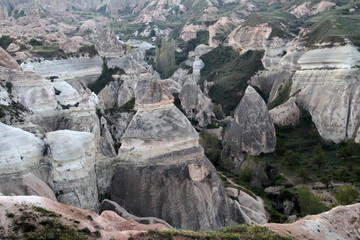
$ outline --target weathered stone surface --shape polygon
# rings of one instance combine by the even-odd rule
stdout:
[[[269,111],[271,118],[275,125],[280,126],[293,126],[297,125],[300,119],[301,112],[295,101],[295,97],[291,97],[288,101],[281,105]]]
[[[124,160],[117,165],[111,187],[111,199],[118,203],[131,213],[140,217],[157,217],[162,219],[177,228],[200,230],[218,228],[232,222],[231,208],[226,197],[222,183],[215,169],[204,155],[203,151],[198,142],[198,134],[186,118],[172,103],[173,98],[162,89],[160,83],[156,82],[142,82],[138,93],[139,99],[137,112],[127,128],[121,142],[118,158]],[[242,219],[237,211],[234,215],[234,220]]]
[[[266,24],[261,24],[261,25],[254,27],[244,26],[240,26],[231,32],[227,39],[228,43],[228,45],[235,49],[236,50],[238,50],[243,53],[247,51],[248,50],[259,50],[263,49],[263,46],[265,42],[269,37],[271,33],[272,29]]]
[[[33,62],[27,61],[21,64],[21,68],[25,70],[32,71],[36,72],[44,78],[57,77],[57,80],[66,80],[88,76],[95,75],[95,79],[100,76],[102,69],[103,60],[99,56],[91,58],[85,57],[76,58],[72,58],[57,60],[46,60],[39,62]]]
[[[0,66],[3,67],[13,69],[19,69],[19,65],[17,63],[4,49],[0,47]]]
[[[96,148],[93,134],[86,132],[78,132],[66,130],[61,130],[54,132],[50,132],[46,134],[46,138],[49,145],[49,160],[52,165],[52,172],[51,172],[54,190],[56,192],[58,201],[72,206],[90,209],[95,209],[98,202],[97,197],[97,189],[95,171],[94,165],[95,161],[95,154]]]
[[[103,29],[99,34],[99,36],[95,45],[95,47],[101,57],[117,57],[122,56],[124,55],[124,51],[121,44],[120,43],[112,30],[108,29]]]
[[[8,213],[12,213],[16,216],[21,216],[23,212],[21,211],[29,211],[36,215],[35,211],[33,211],[33,207],[40,207],[52,212],[58,213],[60,217],[56,217],[56,221],[58,221],[62,224],[78,230],[87,229],[93,233],[97,231],[100,233],[97,239],[104,240],[112,239],[125,240],[129,239],[135,235],[146,231],[150,229],[159,230],[167,230],[169,228],[161,224],[155,224],[145,225],[131,220],[127,220],[121,217],[112,211],[104,211],[101,215],[97,215],[95,212],[72,207],[44,198],[33,196],[0,196],[0,236],[7,238],[14,234],[13,230],[13,218],[9,218],[5,215]],[[49,218],[41,216],[41,221]],[[78,222],[74,228],[74,222]]]
[[[44,147],[44,143],[41,139],[30,133],[17,128],[16,128],[0,123],[0,175],[11,174],[25,172],[30,171],[40,165],[40,161],[43,159]]]
[[[183,162],[173,162],[169,164],[151,164],[139,166],[135,161],[120,165],[115,172],[115,177],[112,186],[111,199],[117,202],[130,212],[138,216],[143,217],[155,216],[164,220],[176,228],[199,230],[218,228],[224,226],[229,223],[229,206],[226,201],[224,189],[215,169],[205,157],[201,157]]]
[[[350,68],[360,64],[360,53],[355,47],[350,45],[342,46],[332,48],[327,48],[311,50],[305,53],[298,61],[302,69],[306,69],[329,68]]]
[[[293,223],[289,224],[277,224],[271,223],[264,225],[271,230],[298,240],[307,239],[323,239],[327,240],[340,239],[344,239],[355,240],[360,238],[360,221],[359,217],[360,213],[360,203],[357,204],[337,207],[327,212],[318,215],[308,216]]]
[[[359,129],[359,118],[360,114],[359,103],[359,80],[360,69],[338,69],[334,70],[307,70],[297,71],[293,78],[293,82],[291,94],[297,93],[295,97],[299,105],[308,110],[317,129],[322,138],[333,141],[337,143],[350,139],[354,139]]]
[[[276,142],[275,129],[264,101],[256,91],[250,86],[248,86],[242,99],[236,109],[234,115],[234,119],[231,123],[230,128],[226,130],[223,142],[224,147],[222,152],[222,156],[230,161],[232,166],[227,167],[234,171],[238,171],[241,164],[245,157],[246,153],[257,155],[263,152],[271,152],[275,150]]]
[[[145,224],[154,224],[159,223],[164,225],[170,228],[173,228],[168,223],[161,219],[153,217],[138,217],[131,214],[126,211],[125,209],[115,202],[107,199],[103,200],[105,201],[102,201],[99,207],[99,212],[100,214],[105,211],[108,210],[113,211],[119,215],[119,216],[124,218],[128,220],[133,220],[140,223]]]
[[[264,203],[261,198],[257,197],[255,198],[244,192],[234,188],[225,188],[227,195],[238,202],[241,210],[244,213],[241,215],[245,216],[245,223],[248,224],[262,224],[267,223],[268,218],[267,215],[265,208]]]
[[[184,110],[188,118],[193,119],[199,123],[199,126],[205,126],[211,123],[211,120],[216,116],[213,112],[213,104],[210,98],[206,97],[202,92],[199,87],[194,81],[189,79],[184,85],[180,92],[179,97],[181,104],[182,109]]]
[[[52,82],[51,84],[54,88],[56,96],[56,100],[62,105],[74,105],[78,103],[79,104],[82,99],[78,93],[71,85],[64,81],[55,81],[57,82]]]

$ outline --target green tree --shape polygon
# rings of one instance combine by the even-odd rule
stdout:
[[[348,171],[346,167],[344,166],[340,166],[342,167],[337,167],[339,168],[335,169],[333,173],[336,178],[341,181],[344,181],[345,177],[348,173]]]
[[[163,39],[161,45],[161,47],[157,47],[155,51],[155,68],[160,74],[162,78],[167,78],[171,76],[176,69],[175,52],[177,48],[176,40],[172,39],[169,40]]]
[[[357,201],[359,194],[352,185],[344,185],[344,186],[340,186],[337,190],[335,196],[336,200],[342,205],[346,205],[354,203]]]
[[[302,180],[303,183],[306,183],[309,179],[309,175],[307,170],[303,168],[299,168],[297,172],[299,176]]]
[[[315,214],[319,214],[320,213],[328,210],[329,208],[322,203],[321,204],[320,198],[311,192],[308,187],[304,186],[300,186],[297,190],[298,196],[298,201],[301,211],[301,215],[303,216]]]
[[[320,170],[321,166],[325,163],[325,155],[324,151],[321,146],[322,145],[317,145],[314,149],[313,151],[313,155],[312,159],[313,163],[317,165]]]
[[[284,155],[285,156],[285,160],[287,164],[290,168],[293,168],[293,166],[298,165],[301,158],[300,153],[292,151],[293,150],[287,150]]]

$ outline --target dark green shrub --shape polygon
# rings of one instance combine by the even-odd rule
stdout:
[[[340,186],[337,190],[335,195],[336,199],[340,204],[345,205],[351,204],[356,202],[358,198],[359,194],[353,186],[349,185],[343,185],[345,186]]]

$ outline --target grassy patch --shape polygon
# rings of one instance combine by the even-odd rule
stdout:
[[[60,59],[67,58],[67,54],[58,46],[56,45],[52,45],[50,46],[34,46],[33,49],[31,49],[30,53],[36,56],[45,58],[46,59]]]
[[[228,114],[236,108],[247,86],[247,82],[250,78],[253,75],[258,71],[264,69],[261,60],[263,52],[259,51],[249,51],[241,55],[230,47],[219,46],[201,57],[205,64],[205,66],[201,71],[201,79],[199,83],[201,86],[206,79],[209,82],[214,82],[214,85],[210,88],[209,95],[213,102],[221,105],[224,111]]]
[[[232,227],[227,227],[216,230],[202,232],[198,232],[181,230],[174,230],[162,231],[150,230],[144,235],[157,237],[160,239],[173,239],[173,237],[181,236],[185,239],[232,239],[251,240],[255,239],[260,240],[289,240],[292,238],[281,236],[271,231],[264,227],[243,225],[239,225]]]

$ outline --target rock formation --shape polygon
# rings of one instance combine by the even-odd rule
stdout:
[[[95,170],[95,153],[96,149],[94,135],[87,132],[78,132],[66,130],[62,130],[54,132],[50,132],[46,134],[47,143],[49,144],[49,161],[52,166],[51,176],[52,176],[54,190],[59,201],[68,205],[89,209],[93,209],[97,206],[98,200],[97,188]]]
[[[19,69],[19,65],[17,63],[4,49],[0,47],[0,66],[2,67],[14,69]]]
[[[161,87],[157,81],[141,85],[145,88],[138,90],[146,94],[139,94],[140,98],[137,102],[138,111],[130,123],[122,139],[122,144],[119,151],[119,158],[125,160],[117,166],[111,189],[111,199],[118,203],[128,211],[140,217],[157,217],[162,219],[177,228],[200,230],[219,228],[231,222],[230,215],[230,209],[222,183],[215,169],[204,155],[203,151],[198,142],[198,135],[184,115],[172,104],[173,100]]]
[[[293,82],[291,95],[296,94],[296,101],[303,107],[308,110],[319,133],[324,139],[333,141],[337,143],[350,139],[359,139],[359,117],[360,113],[359,104],[359,94],[360,90],[359,81],[359,68],[351,68],[359,63],[360,53],[353,47],[347,46],[330,49],[320,49],[307,52],[298,61],[303,70],[297,71],[292,80]]]
[[[288,101],[281,105],[269,111],[271,118],[275,125],[282,127],[285,126],[294,126],[298,124],[300,119],[301,112],[295,101],[295,97],[291,97]]]
[[[359,217],[360,213],[360,203],[357,204],[337,207],[327,212],[318,215],[308,216],[291,224],[277,224],[271,223],[264,225],[271,230],[298,240],[307,239],[323,239],[327,240],[340,239],[344,239],[355,240],[360,238],[360,221]]]
[[[243,97],[240,102],[235,111],[233,119],[230,126],[226,131],[223,141],[223,147],[222,156],[229,161],[230,165],[226,167],[233,171],[238,171],[243,160],[245,161],[246,153],[257,155],[263,152],[265,153],[274,151],[276,144],[275,128],[268,112],[265,102],[255,90],[252,86],[248,86]]]
[[[195,81],[190,78],[186,82],[182,88],[180,92],[179,97],[181,104],[181,106],[188,118],[192,119],[198,122],[199,126],[205,126],[211,123],[215,115],[213,112],[213,105],[210,99],[204,95]]]
[[[124,55],[124,51],[121,44],[120,43],[112,30],[108,29],[104,29],[100,31],[95,47],[100,56],[105,57],[117,57],[122,56]]]
[[[34,196],[0,196],[0,236],[7,238],[11,236],[17,236],[18,239],[22,239],[25,234],[36,234],[36,237],[48,237],[59,236],[54,233],[61,230],[66,237],[83,237],[87,239],[129,239],[134,235],[142,233],[150,229],[159,230],[166,230],[169,228],[159,223],[155,224],[145,225],[131,220],[127,220],[112,211],[105,211],[98,215],[94,212],[68,206],[45,198]],[[30,228],[23,230],[23,225],[30,226],[37,226],[34,228]],[[17,231],[14,231],[14,225],[22,225]],[[26,222],[22,217],[26,211]]]

